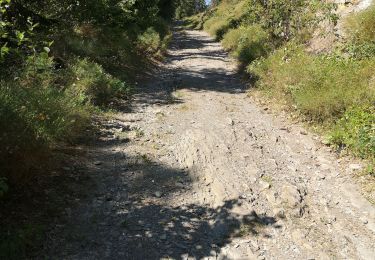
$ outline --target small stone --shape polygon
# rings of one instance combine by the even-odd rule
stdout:
[[[277,209],[273,209],[275,210],[273,211],[276,217],[283,219],[286,217],[284,209],[280,208],[275,208]]]
[[[259,183],[261,190],[266,190],[271,188],[271,184],[265,181],[261,180],[260,179]]]
[[[253,240],[250,241],[252,247],[254,248],[254,251],[259,251],[260,249],[260,247],[257,241]]]
[[[229,118],[228,119],[228,124],[232,126],[234,125],[234,123],[233,119]]]
[[[167,238],[166,234],[162,234],[160,237],[161,240],[166,240]]]
[[[300,132],[301,135],[308,135],[308,133],[306,131],[302,130]]]
[[[302,197],[300,192],[297,187],[296,187],[289,184],[283,186],[281,192],[281,199],[284,204],[291,208],[297,208],[300,203],[301,203],[303,198]]]
[[[98,165],[97,166],[102,164],[102,162],[100,161],[96,161],[95,160],[94,165]]]
[[[349,168],[354,171],[361,170],[362,169],[362,165],[358,164],[351,164],[350,163]]]
[[[157,191],[154,193],[155,197],[160,198],[162,195],[163,194],[159,191]]]
[[[241,194],[239,198],[242,199],[246,199],[248,197],[244,194],[242,194],[242,196]]]
[[[363,220],[363,224],[366,224],[364,225],[368,224],[368,220]]]

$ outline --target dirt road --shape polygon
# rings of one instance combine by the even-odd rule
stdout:
[[[292,125],[283,114],[275,114],[258,106],[249,98],[236,72],[236,66],[220,46],[203,32],[193,31],[179,32],[175,35],[165,66],[155,73],[154,79],[140,88],[130,111],[117,114],[114,120],[103,123],[101,134],[96,143],[88,148],[87,175],[89,179],[76,186],[85,194],[76,199],[78,206],[67,209],[62,221],[50,233],[50,239],[45,248],[45,254],[54,258],[63,259],[375,259],[375,208],[361,196],[350,175],[360,166],[339,160],[318,142],[318,138],[296,125]]]

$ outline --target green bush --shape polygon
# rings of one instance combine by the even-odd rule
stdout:
[[[208,14],[209,17],[205,19],[204,26],[203,24],[203,29],[218,40],[221,40],[225,34],[230,30],[228,29],[239,27],[242,17],[246,14],[246,10],[245,6],[247,1],[233,0],[228,1],[224,1],[220,4]]]
[[[348,37],[348,41],[345,52],[348,52],[351,57],[358,59],[363,59],[370,58],[375,56],[375,4],[369,8],[359,13],[353,14],[346,19],[345,24],[346,33]]]
[[[215,37],[217,40],[221,40],[224,34],[229,30],[230,26],[230,21],[221,17],[214,17],[206,21],[206,22],[203,27],[210,35]]]
[[[61,141],[73,140],[81,129],[86,126],[91,108],[89,105],[83,105],[78,98],[78,97],[69,93],[55,84],[59,77],[54,70],[52,66],[51,59],[43,55],[38,55],[29,59],[25,66],[21,75],[14,81],[0,81],[0,139],[2,143],[0,150],[0,166],[2,174],[6,174],[11,167],[17,168],[18,166],[13,164],[14,160],[19,160],[23,162],[19,166],[23,165],[27,168],[26,161],[33,158],[38,154],[38,152]]]
[[[258,61],[248,67],[248,72],[259,78],[257,85],[271,94],[273,96],[280,100],[284,100],[291,106],[293,105],[309,119],[320,122],[332,120],[339,118],[349,107],[365,104],[371,104],[375,99],[375,93],[373,73],[373,69],[375,66],[375,59],[362,61],[349,60],[341,58],[321,56],[314,56],[307,53],[300,47],[290,44],[287,48],[278,50],[268,57]]]
[[[303,114],[305,118],[323,127],[321,129],[330,133],[330,142],[341,149],[347,148],[356,155],[370,160],[374,165],[375,159],[375,110],[374,106],[375,96],[375,82],[374,77],[375,59],[356,60],[330,56],[317,56],[306,53],[302,47],[292,44],[276,51],[267,58],[263,58],[255,62],[248,67],[248,72],[258,79],[257,86],[276,100],[296,109]]]
[[[191,29],[202,30],[205,22],[206,22],[208,18],[209,12],[203,12],[190,17],[185,18],[184,21],[186,25],[186,27]]]
[[[150,27],[142,34],[138,36],[138,44],[140,47],[142,49],[149,53],[154,54],[157,52],[161,44],[161,39],[159,33],[152,27]]]
[[[78,59],[72,67],[71,70],[72,75],[70,75],[72,81],[67,89],[67,92],[75,96],[80,100],[82,104],[87,103],[91,103],[95,105],[103,106],[107,105],[115,98],[125,97],[129,95],[130,91],[130,86],[123,82],[106,73],[101,66],[96,63],[91,62],[87,59]]]
[[[375,163],[375,106],[359,106],[357,107],[353,107],[348,109],[340,120],[339,119],[333,128],[330,137],[330,142],[334,144],[338,147],[345,147],[349,148],[358,156],[365,158],[370,158]]]
[[[270,51],[269,40],[269,36],[267,32],[263,30],[260,25],[253,25],[249,26],[241,26],[236,29],[230,30],[224,37],[222,43],[225,49],[232,51],[233,55],[237,58],[243,63],[247,64],[256,59],[266,55]]]

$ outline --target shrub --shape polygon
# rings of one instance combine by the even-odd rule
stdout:
[[[375,164],[375,106],[360,106],[358,107],[352,107],[347,110],[341,119],[337,121],[331,133],[330,138],[331,143],[332,143],[338,147],[345,147],[349,148],[358,156],[365,158],[371,158]]]
[[[228,1],[224,1],[217,6],[218,7],[214,9],[209,13],[209,17],[204,23],[203,28],[218,40],[221,40],[225,34],[229,29],[238,27],[239,26],[243,16],[246,14],[246,10],[245,6],[247,1],[233,0]]]
[[[142,49],[149,53],[154,54],[157,52],[161,44],[161,39],[159,33],[152,27],[150,27],[142,34],[138,36],[138,44],[140,47]]]
[[[353,14],[347,18],[345,22],[345,26],[346,32],[348,36],[348,42],[346,50],[352,57],[358,59],[362,59],[369,58],[375,56],[375,5],[373,5],[369,8],[359,13]]]
[[[204,24],[204,30],[205,30],[212,36],[216,38],[216,40],[221,40],[224,34],[229,30],[230,26],[230,21],[224,18],[224,19],[221,17],[214,17],[210,19]]]
[[[211,13],[209,12],[203,12],[190,17],[185,18],[184,21],[185,22],[187,27],[192,29],[201,30],[202,30],[205,22],[206,22],[209,17],[207,16]]]
[[[70,73],[71,81],[69,87],[67,88],[67,92],[77,97],[82,104],[87,103],[103,106],[108,105],[113,98],[126,97],[130,92],[130,87],[126,83],[121,81],[106,73],[98,63],[91,62],[87,59],[78,59],[72,67]]]
[[[54,84],[58,77],[52,67],[51,60],[45,56],[35,56],[28,61],[23,69],[24,73],[14,81],[0,81],[0,139],[2,143],[0,150],[0,173],[7,174],[12,169],[15,173],[21,165],[27,171],[28,163],[38,156],[39,151],[54,145],[61,141],[73,140],[78,132],[86,126],[91,106],[81,104],[76,95],[72,95]],[[16,161],[21,161],[21,164],[15,164]],[[35,63],[31,62],[33,59]]]
[[[249,26],[242,26],[236,29],[229,31],[224,37],[222,43],[225,48],[232,51],[235,57],[239,59],[243,63],[247,64],[256,59],[260,57],[264,56],[268,53],[270,49],[269,43],[269,36],[267,32],[263,30],[260,25],[253,25]]]
[[[375,56],[375,42],[355,43],[352,42],[352,43],[347,44],[347,45],[345,48],[346,53],[352,58],[357,59],[367,59]]]

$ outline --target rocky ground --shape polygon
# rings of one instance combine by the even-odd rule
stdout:
[[[247,94],[236,72],[236,65],[216,42],[201,31],[176,31],[166,62],[149,82],[141,86],[129,111],[114,115],[112,120],[101,122],[98,137],[94,144],[84,148],[89,156],[75,166],[64,169],[77,180],[71,188],[71,201],[48,234],[48,239],[41,254],[53,259],[375,259],[375,208],[362,197],[351,176],[362,166],[338,159],[319,140],[317,136],[290,122],[286,115],[272,112],[266,107],[260,107]]]

